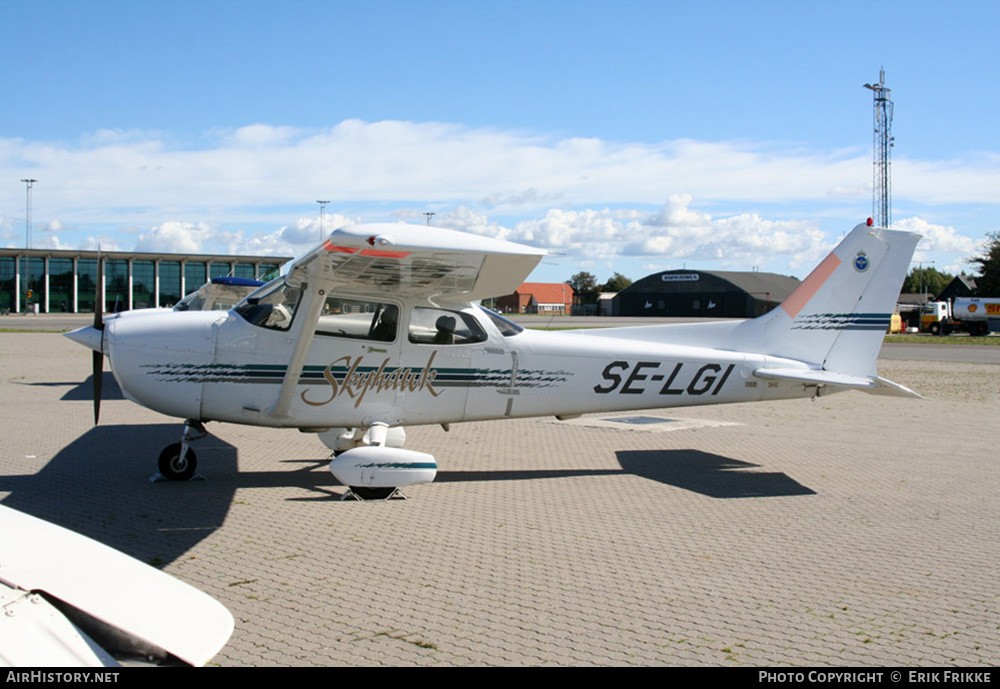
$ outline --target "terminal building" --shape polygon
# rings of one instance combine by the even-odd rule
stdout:
[[[799,283],[798,279],[773,273],[716,271],[673,270],[654,274],[637,281],[616,295],[612,308],[613,315],[626,316],[687,317],[698,318],[752,318],[768,312],[792,293]]]
[[[281,267],[293,257],[146,253],[39,249],[0,249],[0,313],[64,313],[93,312],[99,260],[103,261],[103,284],[100,292],[105,312],[154,307],[169,307],[213,278],[230,276],[267,280],[278,275]]]

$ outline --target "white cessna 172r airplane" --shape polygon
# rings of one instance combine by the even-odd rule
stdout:
[[[290,265],[286,275],[259,288],[230,311],[186,311],[104,319],[95,313],[95,324],[67,335],[94,350],[95,423],[104,354],[126,398],[186,422],[181,441],[164,449],[158,471],[168,479],[190,479],[197,463],[190,442],[205,434],[203,423],[217,421],[313,431],[336,453],[329,469],[358,498],[386,498],[400,486],[433,481],[438,467],[432,455],[402,448],[406,426],[508,418],[553,415],[561,419],[588,413],[808,397],[847,390],[920,397],[908,389],[877,376],[876,358],[919,235],[873,227],[857,226],[778,308],[753,320],[546,332],[529,331],[478,305],[479,299],[513,292],[545,254],[541,249],[423,225],[381,224],[349,226],[334,231],[326,242]]]

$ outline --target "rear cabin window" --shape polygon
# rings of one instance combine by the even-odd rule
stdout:
[[[411,343],[444,345],[463,344],[482,342],[487,339],[487,335],[480,325],[471,315],[461,312],[432,308],[419,307],[413,309],[411,315],[408,336]]]

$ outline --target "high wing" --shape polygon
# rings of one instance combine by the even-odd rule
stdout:
[[[520,285],[547,252],[539,249],[505,241],[433,227],[386,223],[344,227],[334,231],[327,241],[292,264],[288,272],[290,284],[323,284],[326,288],[349,292],[397,294],[431,299],[457,297],[470,301],[512,292]]]
[[[287,416],[323,306],[325,293],[335,290],[345,293],[396,295],[439,303],[454,299],[466,302],[513,292],[546,254],[544,250],[486,237],[426,226],[387,223],[343,227],[331,233],[329,239],[294,263],[285,278],[290,286],[308,285],[301,307],[306,311],[272,414],[277,417]]]

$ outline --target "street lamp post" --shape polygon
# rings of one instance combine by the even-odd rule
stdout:
[[[37,182],[37,179],[27,178],[21,180],[26,186],[26,208],[25,231],[25,247],[26,251],[31,248],[31,191],[33,184]],[[29,279],[29,259],[26,253],[23,260],[23,269],[24,273],[23,282],[24,303],[22,313],[26,313],[28,309]]]
[[[31,248],[30,225],[31,227],[31,191],[33,184],[38,181],[35,179],[21,179],[21,182],[26,183],[26,220],[25,229],[26,233],[25,248],[27,249]]]
[[[320,205],[320,239],[321,243],[325,238],[324,219],[324,211],[326,203],[327,204],[331,202],[328,200],[319,200],[315,201]]]
[[[935,264],[936,260],[931,260],[929,261],[921,261],[915,262],[918,266],[918,270],[920,273],[920,297],[923,301],[923,303],[927,303],[928,300],[925,291],[926,275],[923,266],[924,263]]]

